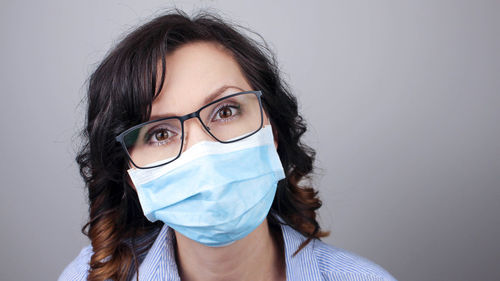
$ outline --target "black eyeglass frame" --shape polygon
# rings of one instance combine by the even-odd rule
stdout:
[[[263,122],[263,109],[261,97],[263,93],[259,90],[257,91],[247,91],[235,93],[215,100],[203,106],[194,112],[181,116],[172,116],[148,121],[134,126],[126,130],[115,137],[116,141],[120,143],[126,154],[128,158],[136,168],[141,169],[149,169],[154,168],[165,165],[174,161],[180,157],[182,151],[184,139],[184,121],[196,117],[200,122],[205,131],[216,140],[221,143],[232,143],[246,138],[258,132],[262,128]],[[257,130],[249,134],[237,139],[229,141],[222,141],[213,135],[208,128],[200,118],[200,113],[203,109],[221,101],[238,95],[248,94],[252,93],[256,95],[259,103],[260,111],[260,124]],[[173,159],[167,162],[153,166],[143,167],[138,166],[133,160],[126,146],[124,139],[127,134],[135,130],[148,124],[162,121],[171,119],[178,119],[181,124],[181,143],[178,155]]]

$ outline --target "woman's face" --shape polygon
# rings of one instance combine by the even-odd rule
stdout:
[[[151,120],[169,116],[181,116],[195,111],[204,105],[218,98],[234,93],[253,90],[246,80],[238,65],[229,52],[219,45],[209,42],[196,42],[184,45],[167,56],[166,63],[166,74],[163,89],[152,105]],[[215,141],[204,129],[197,118],[192,118],[184,122],[184,143],[182,151],[189,149],[192,145],[204,140]],[[264,125],[269,124],[268,118],[264,111]],[[275,137],[275,145],[277,148],[277,142]]]

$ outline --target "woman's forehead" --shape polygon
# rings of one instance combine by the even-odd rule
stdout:
[[[154,101],[152,107],[152,116],[169,115],[183,115],[193,111],[204,105],[207,97],[222,88],[226,88],[220,94],[224,95],[228,92],[232,93],[240,91],[252,90],[247,82],[238,64],[231,54],[224,48],[214,43],[208,42],[195,42],[181,47],[166,57],[166,70],[163,88],[159,95]]]

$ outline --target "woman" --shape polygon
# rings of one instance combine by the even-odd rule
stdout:
[[[84,132],[87,142],[76,159],[88,190],[91,217],[82,230],[91,240],[91,245],[83,249],[75,260],[66,267],[58,280],[394,280],[392,276],[376,264],[347,251],[329,246],[320,241],[327,233],[321,230],[315,214],[321,203],[314,188],[298,184],[313,170],[314,150],[301,143],[301,137],[306,130],[305,123],[297,111],[297,102],[280,77],[278,68],[267,48],[246,37],[218,17],[203,13],[191,19],[179,10],[156,18],[135,30],[120,42],[103,60],[89,80],[87,125]]]

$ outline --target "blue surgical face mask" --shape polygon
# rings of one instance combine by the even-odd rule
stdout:
[[[205,141],[196,144],[181,154],[179,158],[166,165],[149,169],[129,169],[128,172],[135,186],[145,216],[152,222],[159,220],[191,239],[208,246],[225,246],[246,236],[264,221],[269,211],[274,198],[278,181],[285,178],[284,171],[275,147],[271,126],[267,125],[254,134],[240,141],[225,144],[217,142]]]

